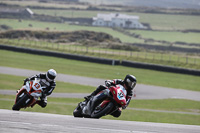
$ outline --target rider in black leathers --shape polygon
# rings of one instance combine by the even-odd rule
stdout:
[[[93,93],[88,96],[84,97],[87,101],[88,100],[93,96],[94,96],[100,92],[101,91],[105,89],[107,89],[107,87],[114,86],[118,84],[120,84],[124,86],[127,91],[126,102],[127,100],[127,105],[122,108],[123,109],[125,109],[128,105],[130,102],[133,95],[133,90],[136,85],[137,80],[136,80],[135,76],[131,75],[126,75],[125,79],[124,80],[120,79],[108,80],[105,81],[105,85],[101,85],[97,87],[97,88]],[[115,111],[111,114],[111,115],[115,117],[119,117],[121,114],[121,110],[119,109]]]
[[[37,104],[44,108],[45,107],[47,106],[47,96],[51,95],[51,94],[55,88],[56,84],[55,80],[54,79],[56,78],[57,74],[55,70],[54,69],[50,69],[46,72],[48,73],[41,73],[30,77],[25,79],[24,82],[24,86],[26,82],[26,81],[33,80],[36,78],[40,78],[40,84],[41,82],[42,86],[46,86],[46,87],[42,93],[42,96],[39,98],[42,99],[38,101]]]

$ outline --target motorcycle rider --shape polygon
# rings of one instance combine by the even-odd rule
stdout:
[[[27,81],[34,80],[36,78],[40,78],[40,82],[42,86],[46,86],[46,87],[42,93],[42,97],[41,95],[40,100],[37,101],[37,104],[44,108],[45,107],[47,106],[47,96],[51,95],[51,94],[55,88],[56,84],[55,80],[54,79],[56,78],[57,74],[55,70],[54,69],[50,69],[45,73],[43,73],[37,74],[25,79],[24,81],[24,85],[25,85]]]
[[[119,79],[107,80],[105,81],[105,85],[101,85],[97,87],[97,89],[88,96],[84,97],[87,100],[89,100],[91,97],[96,95],[101,91],[110,87],[110,86],[114,86],[119,84],[123,86],[124,86],[125,90],[126,88],[127,94],[126,99],[127,103],[126,106],[122,107],[122,109],[126,109],[126,108],[130,102],[133,95],[133,90],[136,85],[136,83],[137,81],[135,76],[131,75],[125,75],[127,76],[123,79],[125,80]],[[112,113],[110,114],[115,117],[119,117],[121,114],[121,110],[119,109],[117,110]]]

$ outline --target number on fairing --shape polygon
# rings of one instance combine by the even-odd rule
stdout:
[[[125,98],[123,93],[119,90],[117,94],[118,99],[120,100]]]
[[[41,88],[40,87],[40,84],[36,83],[35,83],[34,87],[37,89]]]

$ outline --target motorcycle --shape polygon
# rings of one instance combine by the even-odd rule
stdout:
[[[43,88],[44,88],[46,87],[41,85],[43,84],[42,80],[41,80],[37,78],[34,79],[36,80],[27,81],[23,87],[19,90],[17,92],[16,96],[15,103],[12,108],[13,110],[17,110],[18,111],[22,108],[26,108],[31,106],[32,107],[37,103],[38,99],[38,98],[42,96]]]
[[[74,117],[78,117],[93,118],[100,118],[103,116],[105,116],[111,114],[120,108],[124,106],[126,106],[126,98],[127,92],[125,88],[121,85],[115,85],[117,86],[112,86],[100,92],[96,95],[91,97],[89,100],[85,100],[82,102],[80,102],[73,112]]]

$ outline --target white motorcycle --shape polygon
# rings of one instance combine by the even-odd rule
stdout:
[[[40,79],[36,78],[34,79],[36,80],[27,81],[25,85],[24,86],[23,85],[21,89],[17,91],[15,103],[12,108],[13,110],[17,110],[18,111],[22,108],[30,107],[30,106],[32,107],[37,103],[38,99],[38,98],[42,96],[43,88],[45,88],[45,86],[42,86],[42,81]]]

